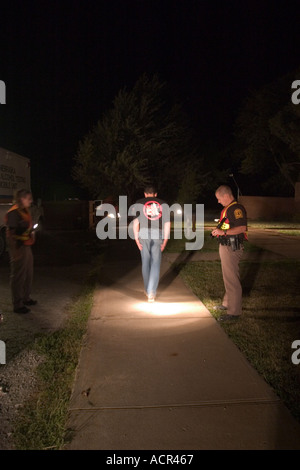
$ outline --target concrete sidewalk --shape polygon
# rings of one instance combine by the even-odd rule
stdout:
[[[124,242],[124,252],[116,255],[109,264],[105,284],[97,289],[88,326],[88,332],[82,352],[70,406],[69,427],[74,430],[74,437],[67,449],[139,450],[144,449],[300,449],[300,427],[271,389],[248,363],[205,307],[183,283],[165,258],[162,264],[162,276],[157,303],[146,304],[142,286],[139,259],[135,254],[132,260],[132,242]]]

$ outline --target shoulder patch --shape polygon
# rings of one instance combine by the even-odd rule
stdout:
[[[240,219],[244,217],[243,212],[241,209],[236,209],[234,212],[235,219]]]

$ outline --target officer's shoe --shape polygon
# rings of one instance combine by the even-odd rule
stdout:
[[[240,317],[242,315],[237,315],[223,314],[225,315],[221,315],[217,320],[222,323],[224,322],[237,321]]]
[[[217,305],[213,307],[213,310],[227,310],[227,307],[223,305]]]
[[[148,297],[148,302],[151,303],[155,302],[155,295],[153,294],[149,294]]]
[[[22,302],[25,304],[23,305],[29,306],[33,306],[37,304],[37,301],[32,299],[30,299],[27,301]]]
[[[13,312],[20,314],[26,314],[30,312],[30,309],[24,306],[25,307],[21,307],[13,310],[15,311]]]

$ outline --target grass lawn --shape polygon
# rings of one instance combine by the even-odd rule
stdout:
[[[252,262],[241,262],[241,275],[244,293],[243,300],[243,316],[239,321],[233,324],[226,323],[222,325],[225,331],[256,369],[272,387],[289,408],[296,418],[300,421],[300,366],[293,365],[291,358],[293,351],[290,346],[294,340],[300,340],[300,305],[299,276],[300,262],[287,260],[258,263]],[[220,304],[224,290],[220,265],[220,261],[201,261],[187,264],[182,270],[181,274],[184,280],[212,313],[216,317],[220,314],[211,309],[216,304]]]
[[[181,252],[185,250],[185,243],[194,240],[188,240],[184,237],[181,239],[174,239],[171,232],[171,237],[166,247],[166,252],[173,253]],[[214,238],[210,237],[211,230],[204,230],[204,245],[200,252],[218,252],[219,246],[217,240]],[[245,251],[258,251],[261,249],[246,241],[245,245]]]
[[[185,250],[185,243],[193,241],[194,240],[187,240],[184,236],[184,234],[182,239],[175,239],[173,238],[173,234],[171,232],[171,236],[166,248],[166,251],[170,253],[177,252],[181,252]],[[205,230],[204,233],[204,245],[201,251],[206,252],[218,251],[218,243],[215,239],[210,237],[211,230]]]
[[[44,359],[37,369],[39,387],[35,395],[26,404],[16,424],[14,432],[14,442],[18,450],[30,450],[61,449],[65,442],[66,436],[66,425],[70,398],[76,369],[87,324],[88,317],[92,306],[93,296],[93,287],[87,287],[69,309],[69,317],[63,328],[53,333],[40,335],[33,346]]]

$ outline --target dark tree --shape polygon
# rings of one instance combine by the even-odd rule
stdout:
[[[145,74],[137,81],[132,90],[122,89],[114,100],[112,109],[108,111],[80,143],[73,170],[73,175],[83,188],[88,189],[92,198],[102,199],[109,195],[116,196],[123,194],[128,196],[130,201],[140,193],[146,183],[155,182],[162,193],[172,200],[175,200],[187,170],[193,166],[193,162],[197,162],[197,167],[201,166],[192,132],[184,116],[179,107],[170,103],[166,84],[160,82],[156,76],[149,78]]]
[[[242,173],[260,181],[263,193],[273,195],[293,195],[295,183],[299,179],[300,161],[300,107],[291,103],[291,85],[294,78],[290,75],[279,79],[273,83],[251,94],[242,109],[236,123],[236,151],[240,160]]]

